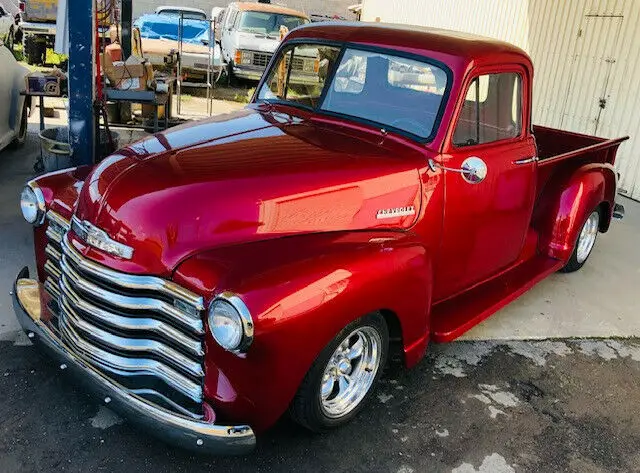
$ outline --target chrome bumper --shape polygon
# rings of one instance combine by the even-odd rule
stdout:
[[[36,344],[63,369],[81,382],[87,389],[107,403],[110,408],[126,417],[131,423],[145,429],[151,434],[170,444],[194,451],[215,454],[245,454],[255,447],[255,435],[248,425],[225,426],[197,420],[180,415],[151,404],[134,394],[126,392],[121,386],[98,371],[80,355],[74,352],[41,320],[42,306],[40,295],[43,289],[40,283],[32,279],[28,279],[29,273],[26,266],[18,275],[13,288],[13,304],[16,315],[23,329],[32,341]]]
[[[23,21],[19,23],[19,27],[22,31],[26,33],[46,35],[56,35],[56,23],[49,23],[27,22]]]

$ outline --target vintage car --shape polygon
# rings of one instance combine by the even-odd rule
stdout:
[[[206,78],[208,68],[214,74],[219,74],[224,68],[220,47],[213,40],[213,35],[211,31],[211,24],[208,20],[196,19],[186,16],[181,19],[180,14],[174,13],[166,7],[158,7],[166,9],[159,13],[142,15],[133,23],[140,31],[143,56],[153,64],[154,68],[161,69],[168,66],[173,68],[177,60],[177,55],[181,53],[181,69],[183,77],[202,79]]]
[[[15,312],[26,333],[64,370],[75,374],[107,404],[168,443],[212,453],[243,453],[253,448],[256,432],[264,431],[288,411],[294,420],[314,431],[330,429],[351,420],[369,399],[390,355],[397,353],[407,367],[417,365],[431,341],[451,341],[554,272],[580,270],[592,251],[598,232],[607,232],[613,216],[621,217],[624,209],[615,202],[617,178],[613,165],[621,139],[608,140],[531,124],[532,63],[525,52],[509,44],[453,32],[388,25],[343,22],[310,24],[293,30],[278,49],[246,109],[164,131],[122,149],[91,168],[81,166],[30,180],[21,195],[23,217],[33,225],[37,272],[19,271],[14,289]],[[316,51],[318,84],[294,83],[290,72],[299,50]]]
[[[20,94],[26,90],[26,78],[29,70],[16,61],[12,52],[0,39],[0,63],[3,67],[0,71],[0,100],[2,104],[0,108],[0,150],[9,145],[16,147],[23,145],[26,141],[28,120],[30,105],[30,99]]]

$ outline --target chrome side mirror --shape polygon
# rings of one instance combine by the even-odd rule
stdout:
[[[432,159],[429,159],[428,164],[431,171],[435,171],[437,168],[447,171],[459,173],[465,181],[471,184],[477,184],[483,181],[487,175],[487,167],[485,162],[478,157],[473,156],[464,160],[461,168],[451,168],[443,166]]]

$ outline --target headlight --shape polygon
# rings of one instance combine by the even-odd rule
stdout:
[[[21,194],[20,204],[23,216],[27,222],[35,225],[39,225],[43,223],[46,210],[46,206],[43,194],[39,187],[35,183],[29,182],[24,188]]]
[[[251,316],[248,309],[242,300],[235,294],[229,292],[225,292],[217,296],[210,305],[208,315],[209,328],[216,342],[226,350],[238,352],[245,352],[250,345],[253,339],[253,324]]]

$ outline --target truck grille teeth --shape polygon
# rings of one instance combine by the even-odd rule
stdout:
[[[203,333],[202,313],[205,307],[202,298],[170,281],[151,276],[132,275],[115,271],[85,258],[67,241],[68,222],[50,210],[47,215],[48,221],[45,271],[46,275],[44,286],[53,299],[51,306],[53,315],[52,324],[68,347],[106,375],[133,393],[163,407],[190,417],[202,418],[203,382]]]

